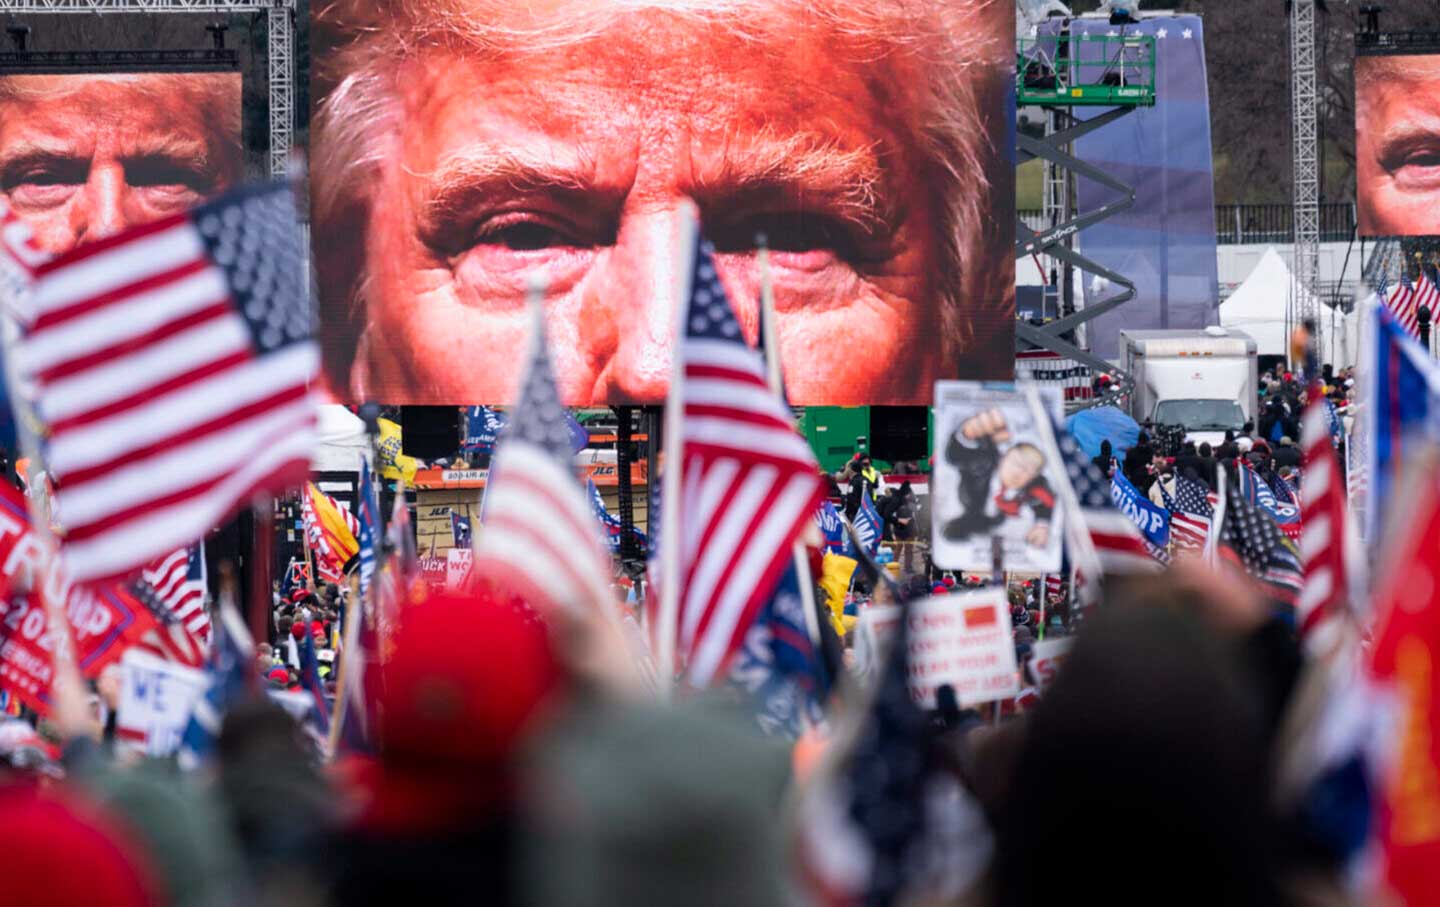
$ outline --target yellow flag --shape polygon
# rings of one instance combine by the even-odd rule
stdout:
[[[378,474],[385,479],[402,479],[408,484],[412,484],[419,464],[416,459],[402,453],[402,428],[391,420],[380,418],[378,422],[379,430],[379,441],[377,463]]]

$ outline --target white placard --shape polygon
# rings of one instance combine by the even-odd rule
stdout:
[[[447,591],[453,591],[459,589],[464,583],[470,572],[472,561],[472,551],[468,549],[450,549],[447,554],[445,583]]]
[[[952,685],[962,706],[1013,697],[1020,690],[1008,604],[1004,589],[988,588],[966,593],[935,596],[910,603],[909,670],[911,698],[924,708],[935,709],[935,690],[943,684]],[[863,641],[871,653],[884,653],[897,626],[900,612],[896,607],[867,608],[861,615]]]
[[[991,571],[993,561],[991,537],[1002,539],[1005,570],[1034,573],[1060,571],[1063,510],[1055,496],[1064,464],[1049,462],[1024,393],[1011,383],[944,381],[935,384],[934,439],[934,465],[930,486],[933,562],[944,570]],[[1063,407],[1058,388],[1039,388],[1041,402],[1058,422]]]
[[[154,757],[168,756],[177,749],[196,702],[208,687],[206,675],[199,670],[170,662],[132,648],[122,659],[122,688],[117,711],[116,734],[122,745]]]
[[[1030,659],[1027,665],[1027,669],[1034,683],[1042,689],[1048,687],[1053,681],[1063,662],[1067,658],[1073,643],[1073,638],[1066,637],[1058,639],[1037,641],[1032,646]]]

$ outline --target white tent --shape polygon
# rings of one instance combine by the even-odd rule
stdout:
[[[318,433],[320,437],[311,457],[311,470],[317,472],[350,471],[359,472],[364,451],[369,442],[365,430],[364,422],[341,404],[324,404],[319,407]]]
[[[1263,356],[1287,355],[1289,331],[1294,325],[1293,318],[1309,294],[1297,284],[1287,264],[1274,247],[1269,247],[1246,279],[1219,308],[1221,326],[1241,330],[1256,340],[1258,353]],[[1353,364],[1355,353],[1355,316],[1337,312],[1322,302],[1317,307],[1324,359],[1340,367]]]

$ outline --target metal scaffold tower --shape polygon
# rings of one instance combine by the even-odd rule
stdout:
[[[1077,332],[1084,324],[1134,298],[1134,282],[1077,252],[1074,239],[1079,232],[1134,205],[1135,189],[1074,155],[1074,142],[1155,101],[1155,39],[1150,36],[1071,34],[1067,19],[1058,32],[1018,40],[1016,96],[1019,107],[1040,107],[1047,117],[1044,137],[1017,134],[1017,165],[1039,158],[1044,164],[1044,224],[1038,232],[1022,222],[1017,223],[1016,257],[1042,255],[1058,266],[1061,285],[1069,285],[1073,270],[1103,278],[1111,295],[1088,300],[1084,308],[1074,312],[1057,304],[1058,317],[1039,326],[1020,319],[1016,323],[1017,353],[1045,349],[1114,380],[1110,396],[1066,401],[1073,408],[1112,402],[1134,389],[1130,376],[1077,344]],[[1112,191],[1112,199],[1086,212],[1074,209],[1075,178],[1084,177]],[[1077,107],[1108,108],[1084,120],[1073,112]],[[1057,303],[1068,300],[1057,284],[1045,290]]]
[[[1295,297],[1293,316],[1296,322],[1316,318],[1318,314],[1319,203],[1320,177],[1318,146],[1318,102],[1315,36],[1315,0],[1291,0],[1291,79],[1292,83],[1294,275],[1301,292]]]
[[[269,173],[273,179],[289,174],[289,161],[294,125],[294,16],[295,0],[0,0],[0,13],[10,14],[215,13],[237,13],[266,12],[268,25],[269,119]]]

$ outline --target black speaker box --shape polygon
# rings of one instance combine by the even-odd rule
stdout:
[[[402,448],[404,454],[425,460],[453,457],[460,447],[459,427],[460,409],[454,406],[402,406],[401,410]]]

